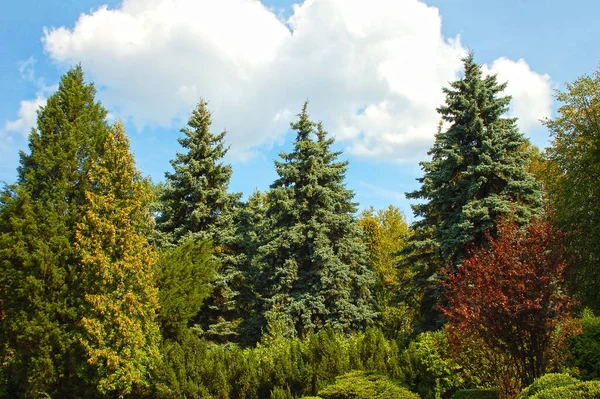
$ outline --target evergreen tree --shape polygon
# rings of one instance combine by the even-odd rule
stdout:
[[[233,339],[236,335],[236,329],[239,322],[239,314],[236,301],[237,292],[236,288],[241,277],[235,265],[235,259],[232,253],[232,246],[235,240],[234,211],[241,195],[227,192],[232,170],[231,165],[224,165],[221,161],[227,151],[224,144],[225,132],[216,135],[210,132],[212,120],[205,101],[201,101],[194,110],[188,122],[188,126],[180,131],[185,135],[178,140],[186,152],[177,154],[176,159],[170,162],[174,169],[174,173],[166,173],[166,184],[161,198],[162,208],[157,219],[157,229],[163,233],[172,246],[191,238],[196,241],[212,240],[215,252],[215,260],[221,264],[221,269],[217,276],[213,292],[198,315],[198,324],[206,336],[221,341]]]
[[[180,340],[186,333],[189,322],[196,316],[205,299],[211,294],[217,267],[212,256],[212,247],[208,241],[195,242],[190,239],[177,247],[164,250],[161,254],[157,266],[157,270],[159,285],[159,317],[163,339]]]
[[[447,129],[440,127],[433,146],[429,152],[431,161],[421,163],[425,175],[418,180],[422,188],[407,194],[407,198],[423,200],[422,204],[412,205],[413,211],[418,220],[414,225],[415,231],[405,252],[412,254],[406,259],[421,266],[420,278],[421,284],[429,285],[439,268],[448,264],[457,265],[471,247],[476,247],[486,243],[485,232],[489,230],[495,235],[494,221],[502,215],[512,214],[516,223],[523,225],[542,210],[541,186],[527,170],[528,153],[522,150],[526,140],[516,127],[516,119],[503,117],[507,112],[511,97],[499,95],[505,89],[506,84],[499,84],[495,75],[483,77],[481,67],[474,62],[472,53],[464,59],[464,77],[452,83],[450,88],[445,88],[446,104],[437,109],[443,121],[449,125]]]
[[[352,200],[354,194],[343,185],[347,162],[336,161],[341,152],[332,152],[330,148],[334,141],[322,128],[309,120],[306,102],[297,121],[290,126],[297,132],[293,152],[280,154],[282,161],[275,161],[278,178],[271,186],[271,190],[268,194],[269,242],[260,248],[264,275],[262,292],[267,313],[271,311],[280,312],[285,319],[291,320],[290,333],[294,330],[301,334],[320,329],[329,325],[339,330],[348,331],[361,328],[371,323],[375,316],[370,288],[374,282],[374,275],[368,267],[366,249],[360,240],[361,232],[353,217],[356,208]]]
[[[21,153],[17,184],[4,190],[0,208],[0,301],[0,347],[6,391],[13,397],[49,395],[53,397],[84,397],[87,385],[78,372],[78,365],[83,363],[81,349],[76,339],[75,330],[79,320],[78,310],[82,303],[79,256],[73,244],[77,222],[81,219],[85,193],[89,188],[87,175],[93,162],[101,151],[109,130],[105,121],[106,111],[94,98],[94,85],[85,83],[82,69],[78,66],[68,71],[62,78],[56,93],[49,97],[46,106],[38,110],[37,129],[32,130],[29,139],[30,154]]]
[[[260,294],[256,288],[259,284],[260,270],[258,259],[258,248],[264,243],[267,226],[266,219],[267,195],[256,190],[242,207],[238,208],[235,218],[236,232],[236,238],[234,246],[234,251],[236,258],[236,264],[241,276],[239,287],[238,306],[242,320],[239,328],[240,342],[244,344],[255,344],[260,338]]]
[[[149,386],[150,371],[159,358],[160,335],[156,315],[158,308],[158,292],[155,284],[154,267],[157,255],[148,242],[145,235],[152,223],[149,205],[152,198],[149,184],[136,169],[122,125],[118,121],[107,139],[102,156],[92,165],[89,175],[89,189],[85,194],[86,202],[82,219],[77,225],[75,245],[81,256],[81,266],[80,274],[84,295],[81,324],[83,330],[79,341],[86,352],[90,381],[102,396],[122,397],[133,394],[141,395]]]

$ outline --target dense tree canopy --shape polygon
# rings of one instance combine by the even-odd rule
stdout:
[[[556,118],[545,122],[554,138],[551,146],[548,150],[550,178],[547,184],[550,203],[556,215],[558,226],[570,233],[569,238],[570,256],[573,266],[570,271],[572,287],[585,304],[592,307],[596,311],[600,311],[600,226],[600,148],[600,69],[590,76],[584,76],[566,85],[566,90],[557,94],[557,99],[561,104]]]

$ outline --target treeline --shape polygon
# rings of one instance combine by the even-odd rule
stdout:
[[[577,80],[556,96],[561,105],[557,119],[544,121],[553,136],[552,147],[542,154],[517,130],[516,119],[506,117],[510,101],[495,76],[485,76],[471,54],[464,59],[464,76],[445,89],[446,101],[438,110],[442,120],[427,162],[422,162],[421,188],[406,195],[419,202],[412,207],[417,221],[410,227],[398,208],[367,209],[358,215],[352,192],[344,183],[347,167],[322,124],[311,121],[306,102],[291,127],[296,135],[292,150],[274,161],[278,177],[265,193],[256,191],[244,201],[228,187],[233,168],[223,162],[226,132],[213,133],[207,101],[199,101],[179,139],[182,151],[176,154],[164,183],[153,184],[137,170],[122,123],[109,124],[92,83],[86,83],[80,65],[65,73],[57,90],[38,113],[37,127],[29,134],[29,152],[21,152],[17,182],[4,188],[0,202],[0,397],[296,398],[318,394],[321,398],[512,397],[547,372],[568,371],[583,380],[598,378],[600,367],[589,348],[599,344],[599,293],[600,177],[600,73]],[[561,380],[547,389],[581,384],[579,379]]]

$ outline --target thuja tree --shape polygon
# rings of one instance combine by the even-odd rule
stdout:
[[[447,127],[441,125],[429,154],[432,160],[420,163],[425,175],[417,180],[422,184],[419,190],[406,194],[408,198],[422,200],[420,204],[412,205],[414,215],[419,219],[414,224],[414,234],[411,238],[405,252],[411,255],[406,259],[416,262],[421,271],[418,278],[424,286],[436,289],[437,283],[431,287],[430,283],[443,265],[447,263],[458,265],[470,247],[477,247],[487,242],[485,231],[495,232],[494,221],[500,216],[512,213],[515,221],[522,225],[541,212],[542,200],[541,186],[528,171],[529,154],[523,150],[526,139],[517,129],[516,119],[505,117],[511,98],[501,95],[507,84],[499,84],[495,75],[483,76],[481,68],[471,54],[464,59],[464,77],[445,88],[446,104],[437,109]]]
[[[79,374],[79,366],[84,360],[74,331],[80,320],[78,310],[83,303],[80,256],[73,244],[75,240],[76,223],[81,220],[86,192],[91,188],[87,177],[92,164],[102,151],[109,129],[105,121],[106,111],[95,99],[94,85],[85,83],[81,67],[74,67],[62,77],[57,92],[49,97],[46,105],[38,111],[37,126],[29,135],[29,153],[21,153],[17,183],[3,191],[0,209],[0,344],[3,362],[2,372],[6,378],[3,386],[12,397],[48,395],[54,397],[87,397],[84,377]]]
[[[259,249],[263,271],[263,289],[262,294],[265,299],[265,310],[278,312],[283,319],[289,321],[290,332],[295,331],[301,335],[329,325],[338,330],[347,331],[361,328],[371,323],[376,316],[370,289],[374,282],[374,277],[367,263],[368,256],[361,240],[361,232],[354,220],[355,205],[352,201],[353,193],[344,186],[344,178],[348,163],[337,161],[340,153],[330,150],[334,140],[328,136],[321,126],[309,120],[306,102],[297,121],[290,126],[297,133],[293,151],[280,154],[282,160],[275,162],[278,178],[271,186],[267,199],[270,236],[270,240]]]
[[[75,246],[81,256],[80,280],[84,293],[80,311],[82,316],[79,324],[82,328],[79,341],[85,352],[88,380],[102,397],[122,397],[133,394],[141,395],[150,388],[150,372],[159,358],[160,333],[156,317],[158,306],[158,292],[155,284],[154,267],[157,255],[146,239],[146,235],[151,226],[150,202],[152,197],[149,184],[136,169],[122,125],[118,121],[105,143],[103,154],[93,163],[89,172],[89,189],[84,193],[86,201],[81,221],[77,226]]]
[[[214,134],[210,131],[212,120],[206,101],[201,101],[193,111],[187,126],[180,131],[185,135],[178,140],[185,151],[177,154],[175,160],[171,161],[174,171],[166,174],[166,182],[161,198],[161,206],[157,220],[157,227],[164,235],[162,240],[177,245],[189,239],[196,241],[210,240],[214,246],[215,260],[222,265],[214,285],[214,290],[199,314],[197,321],[206,336],[219,341],[229,340],[235,338],[239,317],[236,300],[237,292],[236,286],[240,277],[232,251],[235,235],[235,227],[233,221],[235,207],[239,201],[240,194],[227,193],[232,167],[221,162],[227,151],[224,142],[226,132]]]

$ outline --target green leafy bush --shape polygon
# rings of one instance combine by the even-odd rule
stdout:
[[[386,339],[381,331],[373,329],[347,337],[328,327],[315,334],[309,335],[303,340],[293,337],[274,336],[265,344],[261,344],[254,348],[243,349],[235,345],[218,345],[199,338],[188,330],[177,340],[165,340],[162,349],[163,358],[155,374],[155,398],[196,398],[209,397],[221,399],[234,398],[244,399],[273,398],[283,399],[314,395],[320,390],[335,382],[336,377],[355,369],[381,373],[402,381],[398,348],[395,343]]]
[[[463,388],[465,384],[461,372],[461,368],[448,354],[448,346],[446,338],[442,331],[426,332],[419,335],[415,341],[411,342],[403,354],[402,370],[410,389],[417,392],[425,399],[435,399],[443,397],[449,397],[456,389]]]
[[[523,390],[515,399],[524,399],[531,398],[539,392],[550,389],[560,387],[567,386],[579,383],[579,380],[567,374],[554,373],[550,373],[542,376],[538,378],[528,387]]]
[[[452,399],[498,399],[498,390],[494,389],[465,389],[463,390],[456,391],[452,397]]]
[[[571,355],[570,366],[578,369],[581,378],[585,380],[600,379],[600,317],[595,317],[589,309],[585,309],[581,322],[583,333],[571,338],[568,344]]]
[[[386,376],[379,374],[372,374],[359,371],[355,371],[336,378],[335,384],[329,386],[320,391],[318,395],[325,399],[417,399],[420,397],[407,389],[396,384]]]
[[[531,399],[596,399],[600,398],[600,381],[587,381],[565,386],[546,389],[539,392],[531,397]]]

